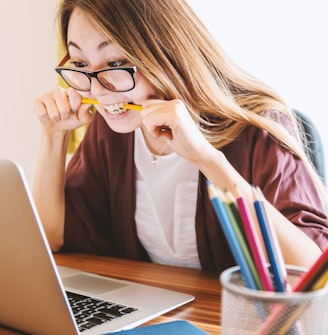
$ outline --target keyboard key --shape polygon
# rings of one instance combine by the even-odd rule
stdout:
[[[67,291],[68,300],[70,304],[77,323],[78,327],[81,332],[110,321],[116,318],[133,312],[137,310],[136,308],[114,303],[99,299],[92,298],[87,296]]]

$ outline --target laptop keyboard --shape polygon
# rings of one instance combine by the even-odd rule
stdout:
[[[127,306],[106,301],[89,297],[71,292],[66,291],[67,296],[70,304],[78,326],[80,332],[90,329],[96,326],[133,312],[138,309]]]

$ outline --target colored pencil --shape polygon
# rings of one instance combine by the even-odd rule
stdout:
[[[294,310],[284,308],[285,310],[283,313],[284,323],[279,323],[279,327],[276,328],[277,331],[273,334],[270,331],[270,335],[307,335],[302,330],[300,326],[297,322],[298,320],[308,307],[308,303],[304,303],[300,305]]]
[[[258,221],[262,234],[266,250],[270,263],[273,275],[274,281],[274,286],[276,291],[281,292],[286,292],[288,283],[287,280],[287,273],[283,259],[281,251],[279,246],[275,232],[266,214],[264,202],[260,197],[261,193],[258,192],[260,191],[253,186],[253,202],[255,210],[257,215]]]
[[[309,270],[303,274],[293,288],[293,291],[298,292],[303,292],[312,290],[316,287],[322,288],[325,283],[323,282],[324,280],[323,276],[325,276],[328,270],[328,247],[327,247],[312,266],[311,266]]]
[[[323,288],[327,284],[328,278],[328,247],[327,247],[312,266],[311,265],[310,269],[301,276],[292,289],[293,292],[306,292]],[[302,304],[293,311],[288,310],[285,306],[279,307],[273,310],[268,318],[258,331],[257,335],[272,335],[270,330],[278,325],[281,326],[281,330],[287,330],[291,328],[297,318],[301,317],[300,316],[308,305],[306,304]],[[301,334],[300,327],[297,327],[298,333]],[[282,331],[281,334],[285,334]]]
[[[230,222],[238,241],[247,263],[253,277],[255,283],[258,290],[263,290],[262,282],[261,281],[253,258],[246,237],[239,212],[232,194],[226,190],[225,194],[224,203]]]
[[[232,213],[236,219],[238,225],[240,229],[241,234],[242,234],[249,248],[249,246],[245,230],[240,214],[237,202],[235,195],[231,192],[227,190],[225,190],[224,193],[226,201],[228,204],[230,208]]]
[[[327,284],[328,280],[328,269],[327,269],[324,274],[319,277],[313,286],[313,290],[317,290],[322,288]]]
[[[241,274],[245,283],[248,288],[256,290],[257,288],[241,247],[237,238],[233,230],[228,216],[224,205],[222,201],[219,197],[219,193],[215,186],[214,186],[212,182],[208,181],[207,184],[208,193],[216,214],[229,245],[236,262],[238,266],[239,264]]]
[[[245,232],[256,267],[264,290],[267,291],[274,291],[274,288],[271,279],[267,264],[266,265],[265,255],[255,228],[255,224],[250,215],[249,210],[244,198],[240,194],[238,189],[236,186],[236,192],[238,195],[236,199],[240,215],[244,228]]]

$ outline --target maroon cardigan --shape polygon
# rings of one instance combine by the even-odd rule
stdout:
[[[66,201],[66,213],[63,251],[75,252],[94,253],[116,257],[143,260],[150,260],[137,237],[135,218],[136,196],[134,153],[134,133],[122,134],[113,132],[98,113],[88,128],[84,139],[69,163],[67,170],[65,191]],[[249,182],[260,187],[269,201],[291,221],[297,225],[323,249],[328,243],[328,220],[311,179],[303,163],[271,138],[267,132],[249,125],[236,140],[222,149],[227,158],[239,173]],[[200,173],[196,214],[196,231],[198,251],[202,268],[208,270],[222,271],[235,263],[208,196],[205,177]]]

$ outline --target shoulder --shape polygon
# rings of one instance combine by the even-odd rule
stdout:
[[[262,116],[267,119],[271,120],[277,124],[283,127],[288,133],[294,137],[297,137],[296,130],[296,120],[292,114],[288,114],[278,110],[270,109],[261,113]]]
[[[222,149],[224,153],[233,166],[241,173],[248,182],[263,186],[270,174],[279,173],[283,173],[283,171],[295,169],[302,164],[301,160],[296,157],[288,148],[281,143],[280,139],[273,136],[266,130],[254,125],[247,125],[236,139]],[[294,132],[293,124],[288,115],[278,111],[269,110],[262,113],[264,118],[272,120],[275,124],[282,128],[281,133],[286,135],[286,129],[290,136],[293,136]]]

